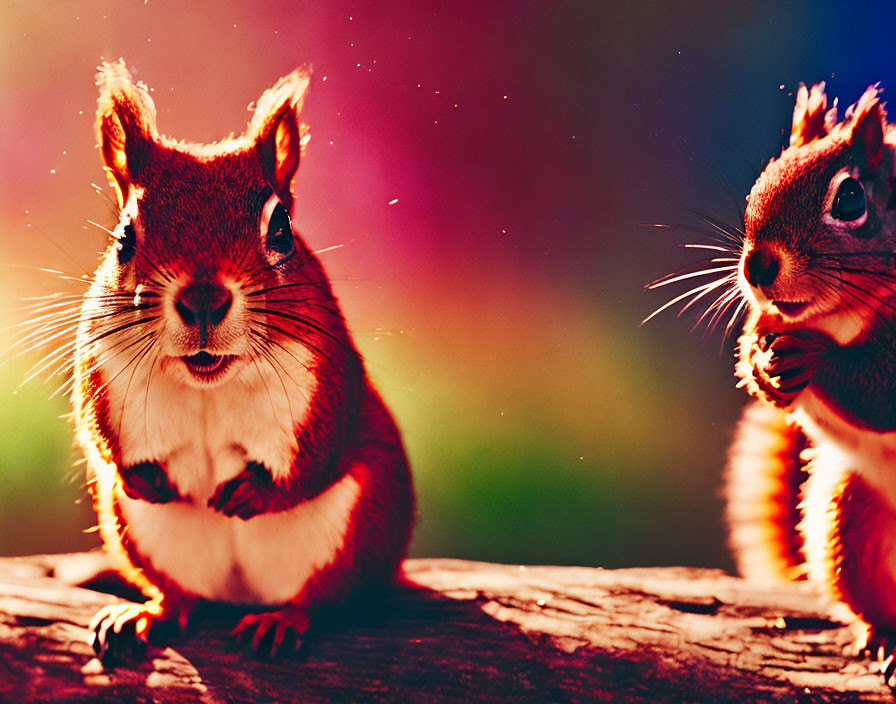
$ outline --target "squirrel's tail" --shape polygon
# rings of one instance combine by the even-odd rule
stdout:
[[[805,561],[802,540],[797,528],[801,520],[801,486],[808,476],[801,453],[810,443],[799,428],[789,421],[786,412],[767,404],[755,402],[745,408],[736,430],[728,461],[724,488],[729,541],[740,574],[746,577],[778,582],[805,578]]]

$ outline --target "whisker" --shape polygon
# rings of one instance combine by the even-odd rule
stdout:
[[[308,282],[296,282],[285,284],[281,284],[251,291],[246,293],[246,297],[253,297],[265,294],[277,290],[307,286],[327,286],[329,282],[325,279],[320,281]]]
[[[711,245],[695,243],[686,243],[684,244],[678,245],[683,248],[688,248],[708,250],[712,250],[721,252],[726,253],[735,254],[737,253],[728,248],[716,245]]]
[[[709,316],[707,323],[707,332],[711,332],[717,322],[727,309],[740,295],[740,291],[734,287],[721,293],[712,304],[710,304],[698,320],[694,327]]]
[[[734,310],[725,328],[723,336],[723,345],[725,339],[727,339],[743,310],[748,304],[748,300],[746,297],[742,297],[741,301]]]
[[[123,395],[120,412],[118,428],[118,436],[120,437],[124,420],[126,403],[128,395],[138,368],[145,357],[156,343],[156,338],[152,337],[134,356],[125,366],[122,371],[132,364],[134,364]]]
[[[291,340],[295,341],[316,353],[321,357],[326,358],[327,356],[321,348],[308,341],[303,339],[297,335],[265,320],[255,320],[256,323],[276,332]]]
[[[685,206],[684,209],[693,216],[709,225],[721,235],[726,238],[736,243],[742,242],[746,235],[744,230],[721,219],[709,212],[695,207]]]
[[[703,269],[699,271],[682,274],[675,274],[664,277],[648,285],[648,289],[654,289],[688,279],[723,272],[729,272],[734,271],[738,268],[734,266],[725,266],[708,269]]]
[[[250,333],[256,336],[268,346],[275,345],[294,360],[298,365],[303,367],[307,370],[311,371],[311,369],[307,363],[299,359],[292,351],[275,339],[267,337],[258,332],[250,329]]]
[[[316,250],[312,254],[317,255],[339,249],[345,246],[342,244],[337,244],[331,246]]]
[[[87,219],[87,223],[97,228],[111,236],[115,232],[103,225],[89,219]]]
[[[104,331],[97,335],[95,335],[82,343],[86,346],[94,344],[100,340],[124,330],[139,325],[147,324],[158,320],[161,316],[153,316],[134,321],[118,326],[113,329]]]
[[[284,312],[269,308],[257,307],[248,307],[246,310],[253,313],[259,313],[267,315],[275,315],[292,321],[309,328],[332,340],[350,352],[355,352],[349,342],[338,337],[330,331],[313,321],[303,316],[297,314]]]
[[[252,354],[251,359],[261,382],[264,387],[267,394],[273,415],[277,416],[276,410],[270,390],[266,380],[260,369],[256,356]],[[284,383],[278,372],[274,369],[275,374],[283,387],[284,394],[286,398],[291,420],[291,426],[295,428],[295,420],[292,411],[291,405],[289,401],[288,393]],[[255,352],[262,354],[254,345],[251,345]]]
[[[684,299],[699,292],[699,295],[694,299],[695,301],[715,289],[728,283],[726,276],[721,279],[698,286],[672,299],[657,309],[642,321],[639,325],[643,325],[660,313]],[[692,301],[687,305],[691,305]],[[679,313],[683,312],[684,308]]]

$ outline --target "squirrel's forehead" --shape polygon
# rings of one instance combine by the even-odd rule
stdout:
[[[225,190],[235,191],[256,189],[262,186],[264,179],[258,159],[246,152],[229,153],[212,157],[197,155],[189,151],[169,149],[160,149],[150,157],[140,179],[147,196],[166,197],[173,192],[188,193],[202,193]]]
[[[165,164],[159,167],[147,169],[138,186],[137,212],[144,224],[158,218],[203,215],[208,218],[223,215],[236,217],[259,213],[271,189],[259,172],[255,173],[250,169],[235,168],[231,165],[223,165],[219,168],[204,165],[198,169],[191,165]]]
[[[754,185],[748,198],[746,213],[748,218],[762,219],[774,211],[793,206],[801,208],[819,202],[824,196],[831,178],[843,165],[843,152],[842,145],[831,143],[826,145],[814,144],[788,148],[779,157],[768,164]]]

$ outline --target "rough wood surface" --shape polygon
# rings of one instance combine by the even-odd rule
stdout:
[[[117,598],[75,585],[108,583],[102,554],[89,554],[0,559],[0,700],[14,702],[412,702],[799,702],[893,701],[891,694],[867,663],[842,654],[853,634],[831,619],[805,583],[768,591],[717,571],[675,568],[611,570],[558,567],[523,567],[448,560],[411,560],[406,563],[406,576],[420,587],[398,587],[381,606],[349,619],[335,620],[308,640],[300,655],[277,662],[262,662],[228,646],[227,633],[236,615],[225,610],[211,613],[187,636],[150,649],[145,659],[104,671],[86,644],[86,625],[95,610]]]

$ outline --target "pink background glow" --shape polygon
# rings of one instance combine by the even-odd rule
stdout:
[[[493,2],[220,2],[76,0],[72,2],[7,2],[0,14],[0,325],[22,320],[18,299],[71,288],[34,268],[46,267],[80,274],[93,269],[106,235],[86,221],[110,225],[114,216],[89,184],[105,184],[93,140],[97,61],[122,57],[153,91],[161,132],[193,141],[210,141],[246,127],[249,104],[273,81],[299,64],[314,64],[314,80],[304,115],[313,135],[298,177],[294,222],[313,249],[335,248],[321,255],[370,370],[404,431],[420,495],[420,520],[413,553],[514,561],[617,565],[682,563],[726,565],[717,491],[729,430],[744,399],[733,387],[729,352],[688,332],[690,324],[667,314],[641,329],[638,322],[667,298],[642,291],[644,284],[690,259],[673,245],[689,236],[642,228],[641,223],[685,221],[679,202],[736,217],[717,174],[721,172],[741,199],[753,177],[749,168],[780,149],[797,80],[815,81],[852,66],[838,86],[846,104],[882,74],[856,66],[868,42],[826,57],[806,36],[833,37],[837,18],[760,3],[720,9],[713,3]],[[70,445],[64,402],[46,402],[52,385],[17,386],[26,366],[14,361],[0,374],[0,553],[64,550],[95,544],[80,531],[91,524]],[[805,37],[791,29],[812,25]]]

